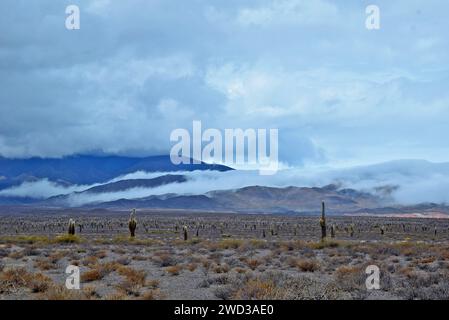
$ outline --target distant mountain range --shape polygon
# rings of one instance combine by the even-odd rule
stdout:
[[[97,209],[120,210],[133,208],[148,209],[177,209],[197,211],[196,210],[222,212],[313,215],[319,214],[321,200],[326,202],[328,209],[328,214],[370,215],[422,217],[449,217],[449,206],[429,203],[409,206],[389,205],[381,197],[352,189],[340,189],[335,185],[329,185],[321,188],[315,187],[291,187],[281,188],[254,186],[231,190],[214,191],[199,195],[184,195],[174,194],[152,195],[147,197],[130,199],[125,198],[112,201],[101,201],[88,204],[82,207],[88,210]],[[115,183],[106,184],[103,189],[92,188],[69,195],[61,195],[33,204],[40,207],[69,207],[71,196],[76,195],[96,194],[100,190],[106,190],[110,192],[123,190],[123,186],[144,187],[151,186],[155,187],[170,183],[182,183],[185,177],[178,175],[167,175],[153,179],[126,180]]]
[[[140,208],[159,208],[182,209],[205,209],[217,211],[228,211],[252,213],[319,213],[321,201],[325,201],[334,212],[352,212],[364,208],[375,208],[381,205],[382,200],[375,196],[353,190],[338,190],[336,186],[330,185],[322,188],[292,187],[280,188],[257,186],[246,187],[234,190],[214,191],[201,195],[187,195],[167,194],[159,196],[152,196],[136,199],[122,199],[114,201],[92,204],[96,207],[116,209],[133,207]]]
[[[204,163],[198,164],[186,164],[174,165],[171,161],[169,155],[147,157],[141,158],[137,157],[105,156],[77,155],[79,156],[71,156],[58,159],[46,158],[10,159],[0,157],[0,190],[19,185],[25,182],[32,182],[41,179],[48,179],[62,185],[70,185],[74,184],[83,185],[89,185],[97,183],[103,183],[120,176],[138,171],[153,172],[168,172],[185,171],[206,170],[227,171],[232,169],[222,165],[208,164]]]
[[[182,183],[188,180],[184,175],[175,175],[167,174],[155,178],[147,179],[126,179],[108,183],[89,188],[85,190],[71,193],[53,196],[43,201],[35,199],[34,203],[39,205],[52,206],[58,206],[65,207],[70,206],[70,200],[72,196],[92,195],[110,193],[125,191],[137,188],[150,189],[173,183]]]
[[[186,177],[182,175],[165,175],[150,179],[127,179],[109,183],[89,188],[81,193],[108,193],[112,192],[125,191],[134,188],[153,188],[164,185],[172,183],[182,183],[187,181]]]
[[[400,187],[392,184],[379,185],[370,192],[365,192],[350,188],[342,188],[340,184],[332,184],[322,187],[272,187],[255,185],[231,190],[221,190],[221,184],[217,183],[216,190],[197,195],[187,184],[182,188],[175,188],[177,184],[195,182],[196,175],[180,173],[198,170],[228,171],[234,169],[219,165],[210,165],[206,163],[174,166],[171,162],[169,156],[160,156],[140,158],[113,156],[104,157],[94,156],[73,156],[60,159],[0,159],[0,205],[4,207],[9,206],[16,206],[40,208],[61,208],[80,207],[87,210],[97,209],[118,210],[133,208],[198,210],[222,212],[298,214],[319,214],[321,200],[325,201],[331,214],[449,217],[449,207],[443,204],[424,203],[410,206],[401,206],[393,202],[392,193]],[[390,177],[392,172],[407,177],[418,175],[422,178],[440,173],[449,174],[449,164],[434,164],[416,161],[397,161],[371,166],[355,168],[347,172],[342,171],[344,177],[357,181],[361,178],[366,179],[374,179],[380,177],[379,181],[388,181],[385,177]],[[22,198],[19,193],[8,193],[8,188],[20,185],[24,182],[33,182],[47,179],[57,184],[56,193],[50,196],[32,198],[33,192],[24,193]],[[119,177],[138,171],[156,173],[153,178],[139,179],[124,179]],[[179,195],[171,190],[185,190]],[[335,175],[334,180],[339,181],[340,175]],[[19,188],[27,189],[29,185],[24,185]],[[82,185],[91,185],[82,189]]]

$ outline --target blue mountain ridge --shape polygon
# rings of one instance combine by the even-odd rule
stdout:
[[[138,171],[155,172],[187,171],[204,170],[226,171],[234,169],[221,165],[203,163],[197,164],[182,164],[176,165],[171,162],[169,155],[142,157],[106,156],[80,155],[74,155],[61,158],[42,158],[12,159],[0,157],[0,190],[13,186],[18,185],[26,181],[34,181],[40,179],[48,179],[63,184],[86,184],[103,183],[116,177]]]

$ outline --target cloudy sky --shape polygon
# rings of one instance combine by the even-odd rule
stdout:
[[[437,161],[449,161],[449,34],[449,4],[446,0],[344,1],[316,0],[257,0],[253,1],[171,0],[117,0],[55,1],[3,0],[0,39],[0,155],[7,157],[57,157],[77,153],[111,153],[127,155],[167,154],[171,148],[170,133],[175,128],[191,128],[193,120],[201,120],[205,128],[279,128],[280,160],[292,166],[310,165],[359,165],[398,159],[422,159]],[[72,3],[81,9],[81,29],[69,31],[65,27],[65,8]],[[379,5],[381,17],[381,30],[365,29],[365,7],[370,4]]]

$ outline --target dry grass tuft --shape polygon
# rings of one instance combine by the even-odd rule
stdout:
[[[218,264],[213,266],[212,268],[215,273],[225,273],[229,272],[230,268],[226,263],[222,264]]]
[[[165,298],[165,294],[164,294],[159,290],[161,289],[153,289],[143,293],[143,294],[141,297],[142,300],[160,300]]]
[[[45,275],[41,273],[36,273],[38,274],[35,274],[29,278],[27,286],[30,288],[33,293],[39,293],[46,292],[53,284],[53,283],[52,279]]]
[[[47,271],[47,270],[56,269],[57,267],[57,265],[50,259],[43,258],[39,258],[34,261],[34,267],[40,270]]]
[[[32,293],[41,293],[45,292],[53,285],[53,281],[47,276],[41,273],[32,274],[28,272],[23,268],[14,268],[3,270],[0,274],[0,293],[5,293],[17,291],[20,288],[26,288],[30,289]]]
[[[43,236],[4,236],[0,237],[0,243],[15,244],[35,244],[37,243],[42,244],[46,244],[51,243],[51,239],[49,237]]]
[[[159,287],[160,281],[155,279],[148,279],[150,280],[146,280],[145,285],[145,287],[153,289],[155,289]]]
[[[182,269],[183,268],[179,265],[175,265],[177,266],[171,266],[166,268],[166,270],[170,275],[175,276],[179,275],[179,274]]]
[[[125,290],[120,289],[115,292],[106,296],[105,299],[106,300],[128,300],[128,296]]]
[[[243,240],[233,239],[226,239],[218,242],[218,247],[221,249],[237,249],[243,245],[244,243],[244,241]]]
[[[260,260],[256,259],[249,259],[248,261],[247,259],[247,264],[250,269],[251,267],[251,270],[253,270],[257,269],[258,266],[262,264],[262,262]]]
[[[360,266],[342,266],[337,269],[334,274],[337,284],[342,288],[346,290],[353,290],[362,288],[364,284],[365,280],[365,276],[364,269]]]
[[[88,282],[100,280],[110,273],[117,270],[120,266],[121,265],[116,262],[104,262],[106,263],[102,263],[91,265],[91,270],[84,272],[81,276],[81,281],[84,282]]]
[[[164,267],[171,266],[175,264],[175,260],[172,254],[171,254],[167,252],[163,251],[161,252],[155,252],[152,258],[153,262],[160,266],[160,267]]]
[[[197,264],[195,263],[189,263],[188,265],[187,263],[186,269],[192,272],[196,270],[197,268]]]
[[[100,269],[93,269],[82,273],[81,276],[81,281],[84,282],[90,282],[100,280],[104,277],[104,275],[101,271]]]
[[[80,243],[82,240],[79,236],[66,234],[65,235],[61,235],[56,237],[54,240],[55,243]]]
[[[98,263],[98,258],[95,256],[88,256],[82,260],[82,264],[85,266],[90,266],[94,265]]]
[[[274,299],[277,297],[279,289],[276,286],[273,281],[265,281],[258,279],[251,279],[243,286],[233,294],[233,299],[244,300],[261,300]]]
[[[306,272],[314,272],[320,269],[320,265],[318,262],[318,261],[310,259],[311,260],[302,259],[300,259],[296,261],[296,267],[300,269],[301,271]]]
[[[235,267],[237,268],[234,268],[234,271],[240,274],[244,274],[248,272],[248,270],[244,268],[239,267]]]
[[[130,267],[120,266],[117,270],[118,273],[123,276],[132,284],[143,286],[145,285],[146,272],[143,270],[137,270]]]
[[[89,298],[86,295],[82,290],[70,290],[61,285],[52,285],[44,292],[40,294],[40,299],[47,300],[85,300]]]
[[[328,240],[323,240],[325,241],[313,242],[307,243],[307,246],[312,249],[317,250],[321,250],[327,248],[335,248],[344,245],[344,243],[340,241]]]
[[[31,275],[23,268],[12,268],[3,270],[0,274],[0,293],[6,293],[17,290],[19,288],[28,286],[27,285]]]
[[[107,257],[107,252],[104,250],[100,250],[102,251],[99,251],[95,253],[95,257],[97,257],[99,259],[103,259]]]

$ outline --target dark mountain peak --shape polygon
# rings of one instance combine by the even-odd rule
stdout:
[[[210,165],[206,163],[196,164],[185,164],[175,165],[170,161],[170,156],[166,155],[143,157],[103,156],[85,155],[73,155],[61,158],[45,158],[11,159],[0,157],[0,175],[6,178],[1,180],[0,188],[6,188],[11,186],[20,184],[31,179],[48,179],[52,181],[62,180],[70,184],[86,184],[103,183],[117,177],[138,171],[153,172],[172,172],[202,170],[227,171],[232,169],[222,165]]]
[[[93,187],[86,190],[83,192],[90,193],[107,193],[114,192],[123,191],[134,188],[152,188],[172,183],[179,183],[186,182],[187,178],[182,175],[165,175],[150,179],[127,179],[109,183]]]
[[[322,189],[326,191],[336,191],[342,187],[343,186],[339,183],[333,183],[328,185],[327,185],[321,188]]]

